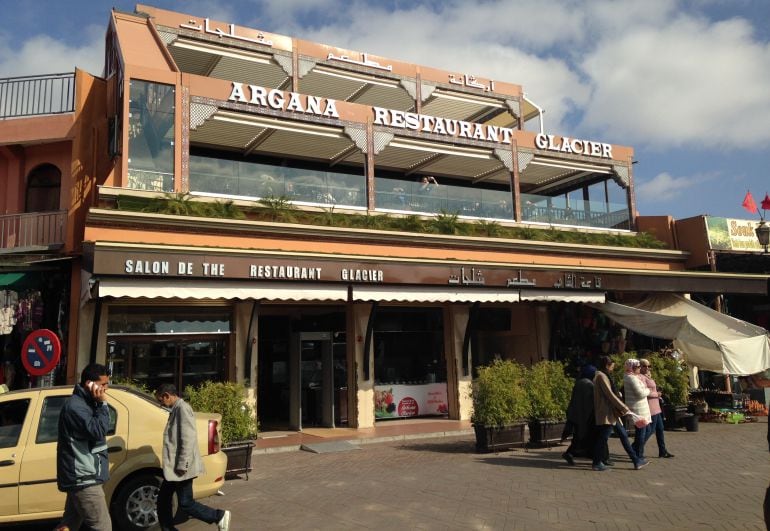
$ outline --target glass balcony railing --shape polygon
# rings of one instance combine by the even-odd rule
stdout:
[[[129,167],[128,174],[128,182],[127,187],[132,189],[153,191],[160,192],[174,192],[174,177],[173,173],[162,172],[151,170],[145,170]]]
[[[553,197],[529,194],[521,194],[522,221],[601,228],[624,229],[628,230],[630,226],[630,217],[627,205],[593,201],[571,200],[568,204],[563,196]]]
[[[189,175],[191,192],[249,199],[286,196],[292,201],[316,205],[337,205],[349,207],[366,207],[366,176],[326,171],[295,168],[265,164],[212,158],[191,155]]]
[[[375,200],[376,208],[401,212],[411,212],[423,214],[434,214],[442,212],[455,213],[461,216],[511,220],[513,217],[510,192],[502,190],[493,190],[452,185],[415,182],[411,180],[405,180],[386,178],[376,178],[375,185],[376,193]]]

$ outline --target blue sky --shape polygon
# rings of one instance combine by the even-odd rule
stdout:
[[[545,132],[632,146],[635,150],[634,176],[640,215],[670,215],[679,219],[701,214],[749,219],[754,217],[740,207],[746,191],[750,189],[758,204],[770,187],[770,6],[766,0],[553,0],[417,1],[265,0],[261,1],[189,0],[155,0],[150,5],[436,67],[465,72],[523,85],[528,97],[545,109]],[[102,68],[104,35],[111,7],[133,12],[135,1],[30,1],[4,0],[0,32],[0,77],[71,71],[76,65],[98,75]]]

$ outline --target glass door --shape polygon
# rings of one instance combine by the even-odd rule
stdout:
[[[301,427],[311,427],[315,426],[334,427],[334,412],[333,373],[331,333],[327,332],[305,332],[300,334],[300,354],[299,358],[300,366],[300,413]]]

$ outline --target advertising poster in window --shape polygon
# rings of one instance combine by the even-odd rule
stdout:
[[[375,386],[375,418],[379,419],[394,418],[404,418],[420,416],[443,415],[447,414],[447,383],[430,383],[419,385],[389,385]]]

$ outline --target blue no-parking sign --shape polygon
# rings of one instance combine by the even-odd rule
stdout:
[[[56,334],[50,330],[46,329],[41,329],[31,332],[24,342],[22,348],[21,356],[22,362],[28,373],[34,376],[40,376],[51,372],[56,366],[60,358],[61,352],[61,344]]]

